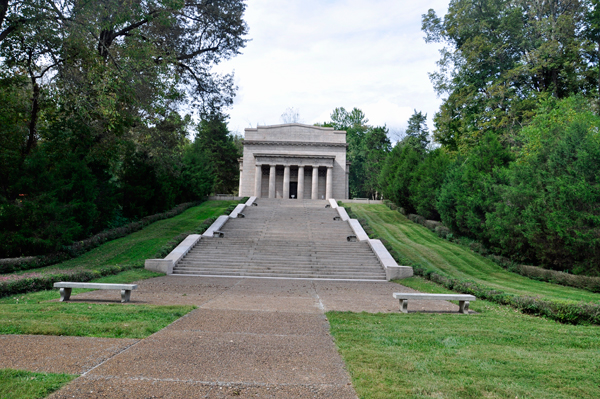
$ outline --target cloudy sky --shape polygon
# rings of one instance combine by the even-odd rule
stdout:
[[[410,1],[402,0],[249,0],[246,15],[250,41],[240,55],[219,65],[216,71],[227,72],[234,70],[238,93],[230,112],[230,131],[243,133],[243,128],[282,123],[281,115],[291,106],[300,112],[300,122],[309,124],[326,121],[335,107],[358,108],[363,110],[373,126],[387,124],[392,134],[403,129],[414,108],[427,113],[429,125],[441,102],[434,92],[427,73],[435,70],[439,46],[424,43],[420,17],[431,7],[441,16],[447,11],[447,0]]]

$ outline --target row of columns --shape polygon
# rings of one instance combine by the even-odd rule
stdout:
[[[303,199],[304,191],[305,166],[298,166],[298,178],[297,195],[298,199]],[[256,165],[255,178],[255,196],[260,199],[261,196],[262,178],[262,165]],[[290,180],[290,165],[284,165],[283,188],[283,198],[289,198]],[[276,169],[276,165],[270,165],[269,178],[269,198],[275,198]],[[328,199],[332,198],[333,173],[333,167],[327,167],[326,180],[326,190],[325,199]],[[318,199],[318,167],[314,166],[312,168],[312,180],[311,199]]]

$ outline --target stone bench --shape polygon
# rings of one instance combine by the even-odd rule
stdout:
[[[99,283],[91,283],[69,282],[57,282],[53,284],[55,288],[60,288],[61,302],[69,300],[73,288],[91,289],[110,290],[121,290],[121,302],[129,302],[130,300],[131,291],[138,288],[137,284],[121,284]]]
[[[394,293],[393,297],[399,300],[401,312],[408,313],[407,306],[408,300],[412,299],[415,300],[443,300],[447,301],[451,300],[455,300],[459,301],[459,313],[468,314],[469,301],[475,301],[476,297],[472,295],[462,294],[441,294],[419,293]]]

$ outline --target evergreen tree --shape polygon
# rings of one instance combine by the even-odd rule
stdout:
[[[200,152],[204,152],[207,159],[211,164],[214,175],[214,184],[211,190],[215,193],[231,193],[238,188],[239,180],[239,172],[238,159],[241,155],[235,142],[235,138],[228,130],[225,115],[214,113],[201,121],[197,128],[197,133],[193,145]]]
[[[413,115],[409,118],[408,123],[408,127],[406,131],[407,139],[407,144],[412,145],[416,149],[422,151],[426,149],[429,142],[428,135],[429,137],[429,131],[428,127],[426,123],[427,118],[427,114],[423,115],[421,112],[417,112],[415,108]]]

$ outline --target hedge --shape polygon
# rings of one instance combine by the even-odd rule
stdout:
[[[109,275],[114,275],[128,270],[145,267],[142,265],[127,265],[125,266],[110,266],[96,270],[80,270],[64,273],[49,274],[38,277],[15,280],[9,280],[4,282],[0,282],[0,297],[3,297],[18,294],[52,289],[55,282],[63,281],[82,282],[86,282],[101,277]]]

